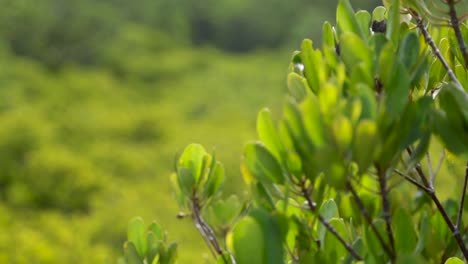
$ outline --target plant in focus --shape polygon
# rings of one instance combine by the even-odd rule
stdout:
[[[241,163],[242,174],[251,194],[250,201],[240,202],[236,197],[220,200],[220,192],[224,178],[224,169],[214,154],[210,154],[200,145],[190,144],[177,160],[172,180],[182,211],[180,218],[190,217],[204,239],[217,263],[432,263],[461,263],[468,260],[468,241],[466,219],[463,214],[468,208],[464,203],[468,178],[468,53],[465,42],[468,38],[468,28],[464,22],[466,14],[459,14],[461,1],[444,0],[440,1],[386,1],[371,13],[353,10],[348,0],[341,0],[338,5],[336,26],[325,22],[323,26],[323,41],[319,49],[311,40],[305,39],[299,51],[294,52],[287,81],[289,94],[284,106],[282,118],[276,124],[267,108],[259,112],[257,122],[258,141],[246,143]],[[124,263],[169,263],[148,256],[150,242],[151,228],[147,233],[141,225],[136,231],[130,231]],[[458,187],[442,199],[437,187],[447,179],[447,168],[456,172],[458,180],[448,185]]]

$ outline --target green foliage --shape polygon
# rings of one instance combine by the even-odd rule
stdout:
[[[364,11],[355,12],[348,0],[340,0],[337,9],[337,31],[326,22],[323,27],[323,49],[314,49],[312,40],[302,41],[301,49],[293,54],[287,81],[290,94],[285,102],[282,117],[275,122],[268,109],[260,110],[257,119],[258,141],[245,144],[241,162],[241,172],[251,193],[242,207],[237,199],[216,203],[222,183],[213,186],[209,180],[218,161],[199,144],[189,144],[176,162],[176,172],[172,178],[182,208],[191,218],[218,263],[440,263],[464,263],[458,257],[468,258],[465,234],[464,200],[450,194],[443,201],[437,191],[441,181],[447,181],[446,172],[440,167],[467,160],[468,95],[452,69],[468,65],[461,44],[448,45],[449,32],[432,26],[427,30],[418,13],[425,14],[420,6],[398,0],[386,2],[386,7],[377,7],[371,15]],[[434,167],[431,157],[442,150],[438,166]],[[455,171],[464,175],[464,186],[468,182],[468,174],[458,166]],[[221,219],[206,222],[203,217]],[[376,28],[374,22],[385,23]],[[215,191],[203,192],[208,187]],[[467,193],[463,187],[461,197]],[[224,181],[223,176],[214,182]],[[457,31],[459,25],[451,25]],[[447,2],[450,9],[455,5]]]

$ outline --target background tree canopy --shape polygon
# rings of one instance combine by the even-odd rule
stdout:
[[[224,149],[219,155],[226,167],[228,192],[242,193],[243,186],[238,177],[238,163],[243,143],[253,137],[257,110],[260,106],[270,106],[274,113],[281,103],[291,49],[297,48],[305,36],[317,41],[323,20],[334,21],[335,1],[289,0],[208,0],[204,1],[186,0],[67,0],[0,0],[0,142],[0,230],[0,263],[115,263],[125,237],[127,222],[132,216],[140,215],[146,219],[157,219],[185,249],[180,257],[181,263],[202,262],[207,252],[189,222],[176,222],[177,206],[173,201],[168,181],[175,152],[192,141]],[[356,1],[355,7],[369,9],[379,1]]]

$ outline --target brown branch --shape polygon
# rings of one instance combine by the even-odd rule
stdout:
[[[387,235],[389,240],[390,246],[393,252],[395,251],[395,246],[393,230],[392,228],[391,221],[390,203],[388,195],[387,182],[385,170],[381,168],[379,164],[376,164],[377,174],[379,178],[380,194],[382,201],[382,216],[385,222],[386,226]],[[392,254],[390,257],[391,257],[391,262],[393,263],[395,262],[395,258],[396,256]]]
[[[465,258],[465,260],[468,260],[468,250],[462,238],[460,231],[460,227],[454,225],[447,212],[441,203],[436,194],[434,189],[430,187],[427,181],[427,177],[422,170],[419,163],[416,167],[416,171],[421,179],[426,179],[424,184],[426,188],[421,189],[432,198],[432,200],[435,204],[438,210],[441,214],[444,220],[451,231],[457,242],[457,243]]]
[[[465,199],[466,191],[468,183],[468,163],[467,163],[465,171],[464,180],[460,199],[459,210],[457,215],[457,219],[456,226],[459,231],[460,229],[460,228],[462,220],[463,211],[464,207],[464,203]]]
[[[224,254],[222,249],[217,240],[214,232],[208,224],[204,220],[201,215],[201,207],[199,201],[195,192],[191,200],[192,204],[192,218],[194,222],[196,227],[207,244],[209,248],[215,259],[217,259],[217,254],[223,259],[224,263],[229,263]]]
[[[447,0],[446,2],[449,7],[449,11],[450,21],[451,25],[454,30],[455,35],[461,52],[464,60],[464,63],[465,69],[468,69],[468,53],[467,48],[460,29],[460,22],[456,11],[455,4],[454,0]]]
[[[456,88],[464,91],[463,87],[450,67],[438,48],[424,25],[423,20],[415,10],[411,9],[409,9],[410,12],[415,19],[418,27],[421,31],[427,44],[431,47],[432,51],[442,64],[445,69],[446,69],[447,73],[455,84]]]
[[[365,206],[363,202],[350,182],[348,182],[347,186],[351,193],[354,199],[358,205],[360,209],[362,214],[370,226],[382,246],[384,250],[391,259],[394,258],[394,253],[386,243],[375,225],[370,214]]]

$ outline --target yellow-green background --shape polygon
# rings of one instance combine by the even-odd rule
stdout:
[[[141,216],[148,222],[156,220],[167,230],[169,240],[179,241],[179,263],[206,263],[210,256],[189,219],[177,220],[178,208],[171,194],[169,179],[175,155],[191,142],[201,143],[210,150],[215,147],[219,159],[225,163],[227,174],[225,192],[244,194],[238,163],[243,144],[255,137],[255,120],[258,109],[269,106],[278,117],[285,91],[285,78],[291,53],[305,37],[313,38],[320,47],[320,33],[323,20],[334,21],[335,1],[297,0],[143,0],[136,1],[110,0],[0,0],[0,263],[114,263],[121,256],[128,220],[134,216]],[[352,1],[356,8],[370,9],[378,1]]]

